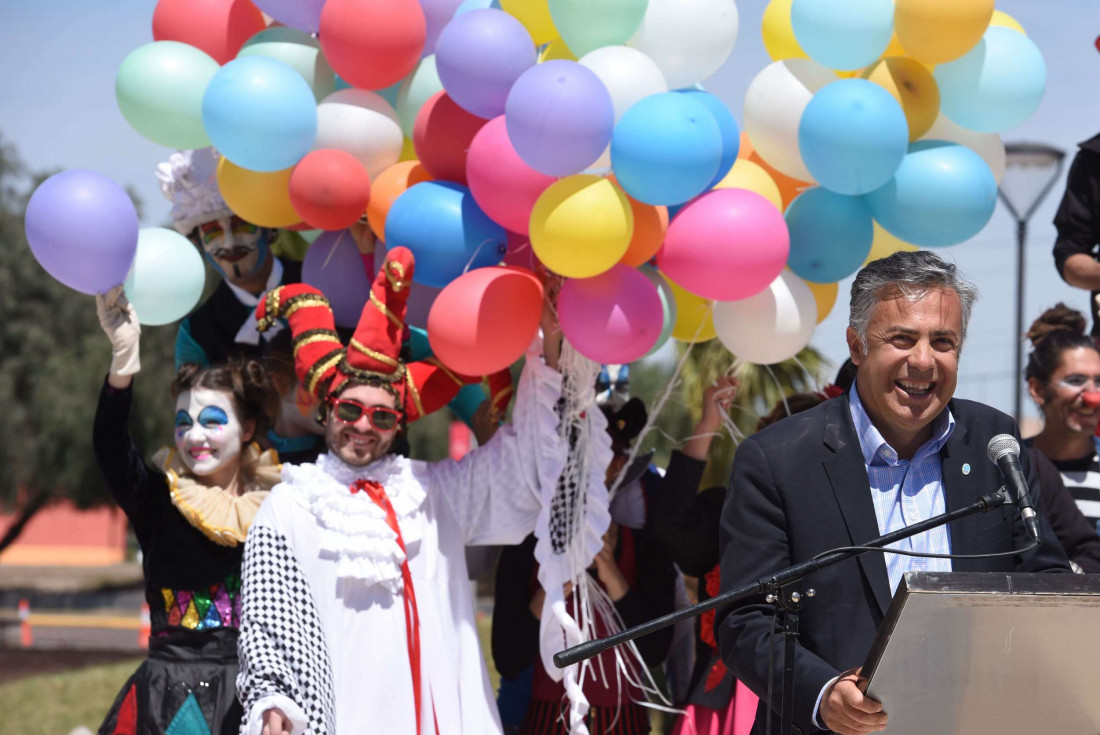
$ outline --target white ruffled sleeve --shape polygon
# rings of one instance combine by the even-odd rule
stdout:
[[[428,492],[447,503],[462,527],[465,545],[518,544],[533,530],[540,510],[541,487],[555,484],[565,464],[567,444],[559,434],[559,418],[555,408],[561,393],[561,374],[544,364],[541,355],[541,338],[536,338],[527,352],[525,365],[519,379],[512,423],[502,427],[487,444],[470,452],[459,461],[446,460],[429,465]]]

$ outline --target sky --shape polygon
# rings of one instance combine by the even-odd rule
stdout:
[[[134,186],[144,200],[143,226],[165,224],[170,206],[160,193],[152,171],[171,151],[139,137],[125,122],[114,100],[114,78],[121,61],[134,49],[151,41],[151,19],[156,0],[114,0],[94,3],[83,0],[0,0],[0,139],[14,146],[31,170],[86,168],[98,171],[121,184]],[[1047,65],[1047,90],[1039,109],[1028,121],[1001,136],[1007,142],[1040,142],[1066,150],[1067,158],[1060,179],[1030,221],[1025,274],[1025,328],[1043,309],[1061,300],[1087,313],[1088,294],[1064,285],[1054,268],[1051,253],[1055,232],[1051,222],[1064,188],[1064,175],[1078,143],[1100,132],[1100,56],[1092,42],[1100,32],[1100,3],[1090,0],[1001,0],[996,7],[1016,18],[1042,51]],[[980,235],[965,243],[936,251],[954,262],[981,290],[960,367],[958,394],[1012,412],[1014,389],[1021,383],[1014,374],[1016,266],[1015,223],[1002,204]],[[735,49],[721,69],[703,85],[724,100],[740,121],[743,95],[752,79],[768,62],[759,29],[766,0],[738,0],[740,27]],[[840,283],[840,297],[832,313],[816,330],[811,342],[836,366],[846,357],[845,334],[850,278]],[[1024,400],[1025,416],[1038,415],[1029,400]]]

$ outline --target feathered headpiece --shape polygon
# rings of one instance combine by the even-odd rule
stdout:
[[[177,151],[170,156],[168,161],[158,165],[156,175],[162,192],[173,204],[171,211],[174,227],[182,234],[187,235],[200,224],[233,214],[221,195],[216,178],[216,170],[220,155],[211,147],[201,149]]]
[[[482,378],[460,375],[448,369],[434,357],[408,364],[401,363],[400,356],[405,329],[404,320],[414,268],[413,254],[406,248],[398,247],[389,251],[375,280],[349,345],[345,347],[336,331],[333,313],[328,301],[319,290],[304,284],[284,285],[270,291],[257,306],[256,313],[259,331],[264,331],[280,318],[287,319],[291,328],[295,368],[301,385],[323,402],[335,397],[349,383],[376,383],[393,391],[409,423],[438,410],[452,400],[463,385],[479,382]],[[506,369],[489,377],[492,407],[499,409],[506,405],[512,389],[510,373]]]

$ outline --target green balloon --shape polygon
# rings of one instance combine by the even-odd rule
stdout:
[[[185,149],[203,148],[211,145],[202,123],[202,100],[205,89],[220,67],[216,61],[204,52],[190,45],[174,41],[157,41],[137,48],[123,60],[116,78],[116,100],[125,119],[142,136],[158,144],[172,148]]]
[[[591,51],[605,46],[625,44],[639,28],[646,12],[648,0],[548,0],[548,7],[555,26],[564,42],[578,59]]]
[[[299,73],[311,88],[317,102],[335,91],[335,74],[323,55],[318,41],[303,31],[291,27],[276,26],[259,32],[250,38],[237,54],[237,58],[253,55],[267,57],[283,62]]]
[[[395,107],[404,136],[411,139],[417,114],[425,102],[435,94],[443,89],[443,85],[439,77],[436,64],[436,56],[432,54],[422,59],[414,71],[402,81],[397,93]]]

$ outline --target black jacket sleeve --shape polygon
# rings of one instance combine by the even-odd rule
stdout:
[[[1069,171],[1064,194],[1054,219],[1058,234],[1053,251],[1056,266],[1063,279],[1065,262],[1071,255],[1078,254],[1094,255],[1100,239],[1100,154],[1084,148],[1077,152]]]
[[[120,390],[110,387],[105,381],[101,391],[93,425],[93,449],[100,472],[118,505],[126,514],[131,523],[140,542],[144,538],[147,528],[147,521],[149,492],[154,482],[164,481],[149,469],[130,435],[129,423],[133,394],[132,387]]]
[[[665,476],[653,484],[647,495],[653,532],[667,550],[673,562],[687,575],[702,577],[718,563],[719,518],[726,488],[718,487],[697,492],[706,466],[705,461],[693,459],[678,451],[673,451]]]
[[[1040,514],[1045,516],[1069,558],[1087,573],[1100,573],[1100,537],[1095,528],[1083,515],[1065,486],[1057,469],[1040,451],[1033,447],[1028,447],[1030,460],[1037,473],[1040,487]]]
[[[491,647],[494,663],[501,676],[507,679],[514,679],[534,663],[538,655],[540,622],[530,611],[530,582],[535,565],[534,551],[536,543],[535,535],[529,535],[519,546],[505,546],[500,554],[495,580],[495,595],[491,626]]]

